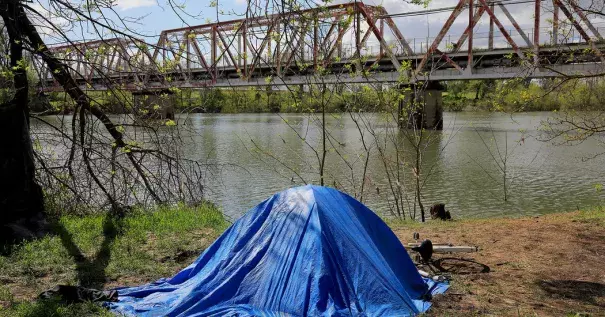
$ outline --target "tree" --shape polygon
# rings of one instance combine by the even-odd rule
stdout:
[[[118,98],[121,107],[128,110],[130,114],[118,122],[108,116],[96,96],[83,91],[72,75],[82,79],[86,77],[68,56],[58,57],[47,46],[31,19],[35,17],[64,40],[72,44],[72,49],[84,54],[84,68],[102,73],[104,65],[82,51],[85,47],[72,42],[64,30],[35,9],[18,0],[2,1],[1,13],[6,29],[5,44],[10,47],[9,60],[2,73],[12,81],[12,97],[0,107],[3,150],[0,159],[0,206],[2,221],[12,231],[7,231],[3,240],[20,239],[41,231],[42,221],[37,221],[45,212],[44,199],[56,209],[98,210],[107,208],[116,214],[122,214],[133,204],[159,204],[180,201],[195,203],[203,199],[203,177],[205,165],[184,157],[178,146],[181,141],[180,130],[174,121],[139,120],[141,113],[133,113],[134,105],[130,98]],[[28,72],[35,70],[44,83],[47,69],[75,105],[66,130],[65,116],[56,122],[32,114],[28,107]],[[72,23],[86,23],[92,26],[103,43],[97,52],[115,42],[105,39],[106,32],[143,49],[147,44],[127,33],[127,27],[121,31],[103,15],[103,10],[111,10],[111,3],[99,1],[75,4],[60,0],[52,0],[48,5],[64,18],[70,18]],[[111,94],[124,95],[120,83],[106,76],[101,78]],[[33,135],[30,129],[30,118],[49,129],[42,139]],[[145,66],[130,60],[128,67],[132,69]]]
[[[573,9],[578,17],[577,20],[571,18],[563,21],[558,36],[564,40],[574,31],[578,32],[589,47],[583,50],[571,48],[571,57],[580,60],[589,60],[593,62],[600,62],[599,67],[587,74],[569,74],[559,73],[560,78],[552,80],[545,85],[546,91],[545,95],[552,95],[576,106],[577,109],[569,109],[556,113],[550,118],[542,123],[541,129],[543,133],[541,138],[546,141],[552,141],[558,144],[564,144],[571,145],[582,142],[589,138],[597,137],[602,138],[605,132],[605,117],[602,106],[605,101],[605,53],[598,44],[603,45],[603,35],[589,22],[595,19],[602,19],[605,15],[605,0],[594,0],[584,1],[570,0],[565,3]],[[571,94],[561,95],[559,92],[564,90],[571,91]],[[595,156],[602,155],[602,151],[598,150]],[[553,70],[547,64],[546,69]]]
[[[23,57],[25,26],[21,21],[26,20],[25,12],[17,1],[3,1],[0,5],[0,14],[3,18],[6,29],[10,57],[4,77],[12,79],[14,90],[12,97],[0,105],[0,132],[2,136],[0,143],[0,196],[0,223],[5,224],[11,224],[11,227],[4,228],[0,242],[9,239],[15,234],[32,235],[27,229],[32,227],[33,231],[41,230],[42,223],[33,219],[39,219],[44,211],[44,207],[42,190],[35,180],[36,175],[33,150],[30,133],[28,82],[25,62]]]

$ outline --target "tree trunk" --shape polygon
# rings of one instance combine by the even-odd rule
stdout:
[[[3,224],[22,218],[27,218],[38,214],[44,210],[41,187],[35,182],[35,170],[32,145],[28,121],[28,114],[22,103],[9,102],[0,106],[0,149],[0,195],[0,217]]]
[[[8,102],[0,105],[0,164],[0,246],[16,241],[39,236],[45,230],[43,192],[40,186],[36,183],[34,158],[29,125],[28,88],[27,74],[23,60],[23,50],[22,31],[18,26],[19,15],[25,15],[24,10],[18,10],[18,2],[14,0],[0,3],[0,14],[4,21],[9,38],[10,46],[10,64],[13,75],[15,92],[13,98]]]

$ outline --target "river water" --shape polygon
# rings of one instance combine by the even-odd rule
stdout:
[[[525,113],[512,115],[497,113],[462,113],[444,114],[444,131],[431,133],[430,142],[422,146],[422,201],[426,207],[441,201],[456,218],[530,215],[569,210],[601,204],[604,196],[594,185],[602,183],[605,171],[602,157],[586,160],[603,149],[598,140],[591,140],[572,146],[543,141],[539,131],[540,123],[553,113]],[[245,114],[225,115],[194,114],[179,118],[178,122],[191,128],[185,152],[189,157],[217,165],[215,173],[208,177],[207,194],[209,199],[217,203],[230,218],[234,219],[275,192],[297,185],[319,182],[318,163],[314,150],[321,150],[320,132],[313,115],[297,114]],[[359,194],[365,158],[359,130],[349,115],[327,115],[326,122],[330,139],[326,161],[326,184],[348,191],[352,195]],[[365,130],[364,139],[370,149],[363,202],[379,214],[390,215],[390,188],[398,183],[388,180],[383,161],[374,140],[379,140]],[[407,202],[404,209],[412,210],[414,195],[414,164],[415,152],[405,137],[395,135],[399,143],[402,163],[391,169],[391,177],[398,171],[402,176],[401,187],[406,194]],[[388,134],[388,124],[377,114],[363,114],[363,120],[379,135]],[[384,146],[384,157],[394,166],[396,150]],[[506,195],[503,187],[506,179]]]

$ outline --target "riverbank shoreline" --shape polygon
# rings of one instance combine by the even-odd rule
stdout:
[[[323,97],[319,98],[319,90],[291,85],[287,90],[267,90],[256,87],[245,89],[230,89],[220,88],[208,89],[170,88],[168,92],[177,113],[259,113],[318,112],[322,110],[332,113],[352,111],[381,112],[391,112],[396,111],[399,98],[405,91],[396,88],[376,89],[368,85],[362,85],[349,89],[334,87],[322,93]],[[605,91],[605,81],[601,80],[586,82],[580,79],[561,82],[554,80],[546,80],[538,82],[511,80],[457,81],[448,82],[443,93],[443,110],[456,112],[461,110],[505,112],[587,110],[600,110],[602,103],[601,97]],[[88,96],[96,101],[107,113],[130,113],[140,111],[147,113],[148,109],[133,109],[133,93],[124,89],[113,91],[87,91]],[[41,97],[36,95],[32,97],[31,108],[36,112],[70,113],[76,105],[62,92],[53,92]],[[158,95],[167,97],[166,91],[157,91]]]
[[[563,316],[567,314],[587,313],[598,317],[605,308],[605,270],[601,267],[605,260],[605,209],[598,208],[593,210],[559,213],[536,217],[469,219],[444,222],[432,221],[425,223],[389,221],[389,225],[404,244],[411,242],[414,231],[436,243],[452,243],[458,245],[478,245],[481,251],[462,255],[491,268],[489,273],[454,274],[451,281],[452,288],[444,295],[435,298],[428,316],[477,316],[486,315],[509,316]],[[82,304],[63,307],[55,303],[32,302],[39,292],[58,284],[82,284],[82,277],[87,285],[105,288],[146,283],[177,272],[192,261],[223,232],[228,225],[214,206],[208,205],[197,209],[164,210],[153,214],[145,213],[127,217],[125,223],[120,224],[120,237],[113,240],[109,248],[110,257],[104,261],[95,261],[102,253],[104,243],[101,238],[108,232],[108,222],[102,215],[80,218],[67,217],[62,219],[67,235],[54,236],[23,244],[18,250],[7,256],[0,256],[0,316],[42,316],[52,312],[60,316],[105,315],[104,311],[93,305]],[[73,237],[73,243],[81,250],[83,258],[72,257],[65,240],[69,236]]]

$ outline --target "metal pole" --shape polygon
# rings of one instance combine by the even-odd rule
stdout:
[[[267,41],[267,53],[266,64],[269,66],[271,66],[271,61],[273,57],[271,53],[272,33],[273,32],[270,32],[266,35],[268,36]],[[262,57],[262,52],[260,52],[261,54]]]
[[[247,52],[247,26],[245,21],[242,30],[242,38],[243,44],[242,42],[243,50],[243,74],[244,78],[248,79],[247,62],[247,57],[248,59]]]
[[[188,32],[186,36],[187,36],[186,43],[186,55],[187,61],[186,59],[186,64],[188,79],[192,78],[191,77],[191,40],[190,35],[195,33],[192,32]]]
[[[473,12],[474,8],[473,5],[475,0],[469,0],[469,25],[468,46],[468,58],[466,71],[470,74],[472,73],[473,61],[473,55],[472,51],[473,45],[473,37],[474,25]]]
[[[492,18],[490,16],[489,33],[488,43],[488,47],[491,51],[494,47],[494,22]],[[490,11],[491,9],[493,13],[494,11],[494,5],[492,4],[490,4]]]
[[[314,18],[314,31],[313,50],[313,57],[314,69],[317,70],[318,63],[318,44],[319,46],[318,40],[319,42],[318,33],[318,18],[316,15]]]
[[[599,41],[603,41],[603,37],[601,35],[598,31],[586,16],[584,12],[579,8],[575,2],[575,0],[570,0],[569,3],[588,28],[592,31]]]
[[[241,69],[242,63],[241,64],[242,54],[242,48],[241,46],[242,42],[242,38],[241,34],[238,34],[237,37],[237,53],[238,51],[237,58],[237,67]]]
[[[277,33],[278,35],[276,41],[276,62],[277,74],[281,76],[281,62],[282,58],[281,49],[281,21],[279,21],[277,25]],[[285,33],[286,29],[284,26],[284,31]]]
[[[558,43],[558,39],[559,19],[559,8],[553,0],[553,7],[554,5],[553,14],[553,21],[552,40],[552,45],[557,45]]]
[[[384,19],[380,19],[380,32],[381,36],[384,36]],[[383,48],[381,44],[380,49],[379,56],[383,56]]]
[[[427,51],[424,55],[422,60],[419,63],[416,68],[416,73],[418,73],[423,69],[427,62],[430,54],[433,50],[437,48],[443,38],[449,30],[456,19],[463,9],[466,2],[466,0],[460,0],[454,10],[446,21],[440,32],[438,34],[430,48],[427,46]]]
[[[533,47],[533,43],[530,40],[530,39],[521,28],[512,15],[505,6],[501,3],[499,3],[499,6],[504,14],[505,14],[517,31],[519,33],[526,43],[528,47]],[[511,29],[509,34],[513,34]]]
[[[213,26],[212,29],[211,40],[211,44],[212,48],[211,51],[211,57],[212,61],[211,65],[213,66],[214,70],[215,78],[217,78],[218,73],[217,60],[216,62],[217,54],[216,50],[218,45],[217,40],[216,31],[216,26]]]
[[[541,0],[535,0],[535,6],[534,27],[534,39],[533,43],[534,47],[534,62],[537,66],[539,63],[539,48],[540,44],[539,42],[540,26],[540,22]]]
[[[337,44],[336,42],[337,52],[337,56],[339,59],[342,58],[342,40],[338,38],[337,39]],[[339,37],[342,31],[342,27],[339,22],[337,29],[337,30]]]

